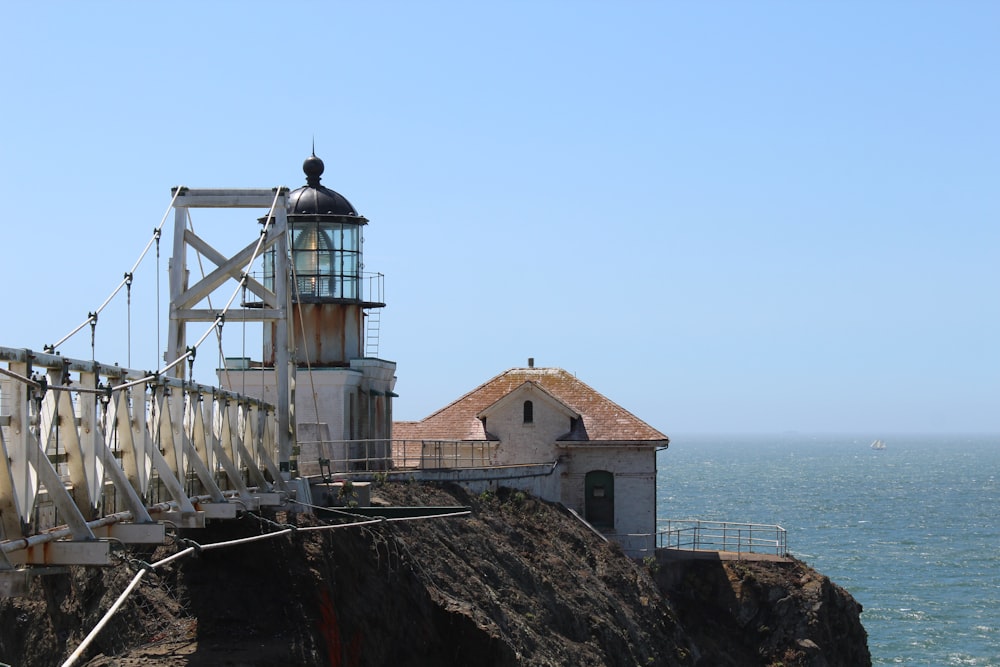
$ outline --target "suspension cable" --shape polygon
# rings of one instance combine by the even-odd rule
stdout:
[[[127,295],[127,366],[131,368],[131,286],[134,274],[126,272],[125,276]]]
[[[92,357],[92,361],[96,360],[96,351],[95,347],[96,341],[96,327],[98,319],[98,313],[94,312],[89,314],[89,320],[91,328],[91,337]]]
[[[267,215],[255,248],[241,274],[237,285],[226,304],[216,317],[211,325],[193,347],[188,349],[181,357],[172,361],[158,372],[162,374],[169,370],[191,355],[192,349],[197,349],[216,328],[221,328],[227,313],[249,278],[249,273],[254,263],[260,255],[268,232],[274,221],[274,212],[279,199],[283,193],[283,188],[275,188],[275,196]]]
[[[382,523],[454,517],[471,514],[467,511],[461,513],[437,515],[421,517],[402,517],[371,519],[341,524],[329,524],[317,526],[288,526],[273,532],[221,542],[211,543],[202,545],[192,541],[185,541],[189,546],[174,554],[151,564],[143,563],[143,567],[139,570],[116,601],[71,655],[62,663],[62,667],[72,667],[111,619],[142,579],[146,572],[151,571],[192,554],[217,549],[241,545],[286,535],[292,535],[299,532],[311,532],[363,527]]]
[[[318,401],[311,364],[307,349],[304,354],[308,376],[310,384],[311,394],[314,405],[314,413],[318,421],[320,413],[318,406]],[[300,297],[298,277],[295,262],[291,262],[292,282],[296,302],[300,302]],[[321,458],[330,459],[328,444],[325,440],[321,440],[319,444],[319,453]],[[305,345],[305,329],[304,318],[301,307],[297,309],[299,321],[300,330],[303,334],[303,342]],[[290,236],[291,232],[288,230],[288,243],[291,248],[293,242]]]
[[[260,254],[268,232],[274,221],[274,213],[279,199],[283,193],[282,188],[276,188],[273,200],[253,253],[240,277],[239,283],[224,307],[204,334],[193,347],[189,347],[180,357],[169,362],[158,371],[143,378],[118,385],[115,389],[123,389],[152,379],[156,375],[165,373],[192,356],[194,351],[202,344],[213,331],[220,331],[226,314],[247,282],[250,270]],[[131,285],[131,277],[151,247],[155,244],[157,259],[159,261],[159,242],[162,229],[177,198],[184,188],[177,187],[170,203],[152,237],[143,250],[132,269],[99,308],[94,312],[88,314],[88,318],[68,334],[55,343],[44,347],[46,352],[51,353],[90,323],[92,330],[92,356],[96,356],[95,351],[94,331],[99,314],[122,288]],[[159,349],[159,306],[158,309],[157,341]],[[157,297],[159,301],[159,273],[157,269]]]
[[[156,329],[157,343],[156,349],[158,353],[162,349],[160,337],[161,331],[161,306],[160,283],[160,236],[161,232],[159,228],[154,229],[154,237],[156,245],[156,303],[157,325]]]
[[[243,360],[247,359],[246,344],[246,338],[247,324],[246,315],[247,291],[245,285],[242,298],[243,304],[241,311],[241,318],[242,322],[241,331],[241,356]],[[225,362],[225,358],[222,349],[220,340],[220,347],[221,365],[224,370],[227,386],[232,387],[228,366]],[[243,371],[240,392],[242,394],[246,394],[246,389],[247,373]],[[263,353],[261,359],[264,359]]]
[[[96,322],[96,318],[126,284],[127,280],[122,280],[97,310],[89,314],[86,320],[54,344],[45,347],[46,352],[52,353],[64,343],[87,325]],[[185,188],[177,187],[159,225],[154,231],[153,237],[148,242],[130,271],[126,275],[133,275],[152,245],[156,241],[158,254],[160,232],[166,221],[178,197]]]

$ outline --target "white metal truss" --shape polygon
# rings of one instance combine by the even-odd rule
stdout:
[[[261,308],[245,308],[240,311],[240,322],[274,322],[275,359],[274,363],[278,427],[276,431],[279,469],[289,470],[295,430],[291,407],[294,403],[294,366],[289,331],[290,294],[288,286],[289,266],[286,202],[288,188],[280,187],[273,189],[200,189],[179,188],[173,201],[175,212],[173,251],[170,268],[170,313],[167,356],[168,362],[180,358],[186,351],[186,325],[191,322],[215,322],[220,314],[219,310],[200,306],[213,291],[228,281],[240,282],[261,301]],[[269,209],[268,222],[263,229],[263,238],[250,238],[248,244],[231,256],[227,256],[186,227],[191,210],[199,208],[218,209]],[[274,291],[247,275],[248,265],[254,256],[274,248]],[[189,248],[218,267],[193,285],[188,284],[187,252]],[[171,373],[177,377],[184,377],[183,364],[172,367]]]
[[[126,543],[163,543],[165,535],[163,520],[185,527],[204,527],[206,518],[235,518],[238,506],[249,510],[280,503],[287,489],[279,471],[275,434],[278,428],[274,407],[252,398],[174,378],[27,350],[0,347],[0,386],[0,595],[6,590],[3,577],[26,565],[109,565],[111,556],[108,537]]]

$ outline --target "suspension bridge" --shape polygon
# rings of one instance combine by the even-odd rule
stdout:
[[[294,530],[325,531],[382,523],[469,515],[466,508],[426,508],[371,518],[351,513],[305,528],[275,522],[285,513],[314,511],[310,483],[322,483],[329,494],[331,474],[394,470],[391,422],[395,363],[378,359],[378,313],[383,304],[382,274],[363,273],[362,231],[367,222],[342,195],[320,185],[323,162],[313,154],[302,164],[308,184],[297,189],[172,189],[168,208],[137,259],[101,304],[64,337],[38,348],[0,346],[0,598],[32,595],[34,577],[67,573],[70,566],[98,568],[124,564],[137,570],[130,584],[63,664],[75,664],[146,574],[195,553],[290,535]],[[153,370],[131,369],[134,296],[142,275],[155,277],[156,351],[164,362]],[[128,360],[126,365],[96,360],[99,319],[124,300],[126,338],[117,352]],[[260,522],[260,535],[212,542],[208,522],[226,522],[250,516]],[[195,359],[200,348],[210,339],[218,346],[217,386],[195,381]],[[160,304],[161,242],[172,212],[173,233],[167,274],[169,305]],[[193,211],[229,211],[224,225],[194,226]],[[409,444],[399,446],[399,457],[442,462]],[[64,350],[81,348],[89,331],[91,359],[73,358]],[[254,363],[247,353],[248,325],[260,348],[260,359]],[[161,348],[160,313],[167,313],[166,342]],[[225,322],[239,322],[236,337],[223,335]],[[153,337],[148,327],[139,333],[147,348]],[[150,564],[143,560],[151,553],[170,554]],[[298,462],[304,448],[306,452],[306,478]],[[199,336],[189,335],[189,326],[204,326]]]
[[[112,564],[112,545],[164,545],[169,528],[189,529],[269,508],[311,507],[309,480],[299,476],[297,430],[303,427],[319,446],[313,457],[330,471],[330,458],[321,451],[332,438],[366,443],[365,470],[390,467],[391,402],[395,364],[377,359],[378,310],[382,305],[381,274],[362,274],[361,231],[366,222],[341,195],[318,184],[324,165],[314,154],[303,163],[308,185],[298,189],[172,189],[170,204],[139,257],[100,306],[58,342],[35,349],[0,346],[0,595],[22,595],[31,576],[63,570],[68,565],[105,566]],[[140,268],[150,263],[156,249],[157,349],[160,345],[159,312],[169,313],[162,367],[140,370],[94,360],[96,322],[110,305],[125,300],[128,311],[128,358],[131,364],[133,289]],[[217,242],[241,243],[231,224],[196,232],[192,211],[227,209],[245,217],[247,209],[257,209],[241,245],[223,248]],[[196,352],[210,339],[218,344],[220,386],[194,381]],[[170,307],[159,304],[160,244],[172,212],[174,224],[168,276]],[[92,359],[64,357],[63,347],[89,330]],[[251,364],[245,353],[247,324],[256,325],[262,360]],[[225,321],[242,323],[238,352],[223,337]],[[296,405],[296,377],[306,372],[309,390]],[[188,327],[201,324],[206,328],[191,344]]]
[[[0,594],[15,594],[24,588],[27,577],[66,565],[110,566],[112,544],[163,544],[167,524],[181,528],[205,527],[207,520],[234,519],[238,512],[278,506],[309,490],[288,472],[294,439],[288,399],[273,405],[259,398],[195,382],[191,377],[196,350],[215,332],[222,350],[222,326],[239,294],[254,290],[276,307],[264,317],[287,320],[284,290],[264,289],[250,271],[270,247],[285,253],[287,189],[195,192],[176,187],[167,211],[139,259],[104,303],[68,335],[39,352],[24,348],[0,347]],[[130,297],[135,271],[154,245],[158,246],[170,210],[175,211],[175,252],[184,253],[186,243],[195,244],[201,255],[224,266],[188,288],[185,263],[176,254],[171,263],[172,311],[167,365],[154,371],[141,371],[103,362],[65,357],[58,348],[91,325],[91,334],[102,311],[117,297]],[[268,208],[259,238],[227,259],[193,233],[189,225],[192,198],[200,205]],[[221,276],[235,278],[236,286],[223,308],[178,315],[176,303],[209,299]],[[185,345],[184,322],[201,318],[212,323],[193,346]],[[289,395],[288,350],[286,345],[273,379]]]

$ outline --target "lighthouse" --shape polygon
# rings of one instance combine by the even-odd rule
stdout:
[[[290,263],[288,295],[291,301],[289,329],[293,342],[295,423],[302,465],[309,467],[313,461],[329,460],[334,470],[381,470],[389,466],[395,363],[366,356],[365,334],[376,335],[376,329],[366,326],[366,319],[377,315],[382,307],[382,274],[364,274],[363,231],[368,222],[343,195],[321,184],[325,164],[314,152],[302,163],[307,184],[287,194]]]
[[[320,183],[326,166],[313,152],[302,164],[307,184],[286,194],[287,245],[273,245],[263,257],[263,286],[273,293],[287,295],[286,318],[265,323],[263,335],[263,359],[260,363],[246,362],[238,368],[219,369],[220,384],[230,383],[266,400],[277,400],[278,387],[270,379],[282,374],[282,358],[289,359],[291,426],[297,446],[292,452],[291,471],[309,475],[328,471],[384,470],[391,465],[392,404],[396,363],[377,358],[378,313],[384,307],[382,273],[364,273],[363,232],[368,222],[344,196]],[[286,251],[285,262],[277,254]]]
[[[295,333],[295,351],[298,367],[328,367],[349,366],[351,361],[363,357],[365,314],[385,306],[364,291],[380,293],[378,276],[363,276],[362,231],[368,222],[343,195],[320,184],[325,165],[314,153],[303,163],[306,185],[290,192],[287,199],[287,217],[290,237],[291,271],[289,292],[292,302],[290,325]],[[271,277],[265,267],[265,279]]]

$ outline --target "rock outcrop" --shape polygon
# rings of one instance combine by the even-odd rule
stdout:
[[[828,667],[871,664],[866,633],[860,621],[861,605],[846,591],[800,561],[741,561],[661,559],[655,575],[658,584],[682,620],[686,633],[712,665],[740,667],[751,665]]]
[[[378,501],[394,505],[471,505],[472,516],[377,524],[326,531],[297,530],[291,536],[209,551],[149,574],[81,661],[94,667],[145,665],[482,665],[502,667],[528,665],[739,665],[798,666],[871,665],[859,607],[850,595],[801,563],[763,564],[710,562],[634,563],[561,508],[513,491],[471,497],[459,488],[443,489],[411,484],[386,484],[374,492]],[[0,662],[22,665],[52,665],[75,648],[127,583],[132,571],[124,566],[103,571],[79,570],[37,578],[33,596],[0,601]],[[277,525],[249,516],[240,521],[223,523],[188,537],[205,543],[276,530]],[[303,513],[274,519],[303,528],[322,522]],[[134,568],[140,559],[151,562],[178,549],[173,545],[148,554],[130,554]]]

